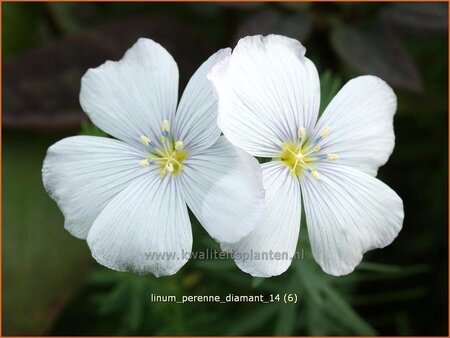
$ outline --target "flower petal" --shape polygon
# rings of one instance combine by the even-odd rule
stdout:
[[[277,162],[270,162],[262,165],[263,171],[263,184],[266,191],[266,205],[261,222],[255,230],[242,240],[234,244],[222,243],[222,249],[233,253],[235,261],[239,268],[253,276],[264,277],[269,277],[281,274],[287,270],[291,263],[292,258],[294,257],[300,229],[301,207],[301,195],[299,182],[296,177],[290,175],[286,167]]]
[[[396,237],[401,229],[404,216],[403,209],[403,202],[393,190],[377,179],[356,169],[340,165],[324,164],[320,170],[320,179],[318,180],[309,175],[303,175],[301,181],[307,224],[313,255],[324,271],[333,275],[344,275],[352,272],[362,259],[363,253],[374,248],[381,248],[390,244]]]
[[[175,180],[170,175],[162,179],[159,175],[149,175],[135,181],[112,200],[99,215],[88,234],[87,241],[93,256],[99,263],[109,268],[120,271],[130,271],[140,274],[152,273],[156,276],[171,275],[177,272],[188,260],[192,247],[192,235],[187,208]]]
[[[162,46],[151,40],[141,38],[127,51],[122,59],[117,62],[108,61],[97,68],[88,70],[82,79],[80,95],[80,102],[83,109],[100,129],[117,138],[132,144],[139,144],[139,137],[143,135],[155,139],[159,138],[162,124],[164,119],[171,121],[175,112],[178,94],[178,68],[172,57]]]
[[[217,99],[213,90],[213,86],[207,78],[207,74],[213,66],[224,58],[230,55],[231,49],[228,48],[220,50],[214,54],[200,66],[190,80],[183,94],[178,107],[173,128],[176,136],[178,140],[183,140],[186,148],[190,151],[200,151],[213,145],[220,135],[220,131],[217,125]]]
[[[318,122],[312,137],[317,137],[328,126],[330,134],[318,143],[322,148],[321,153],[339,154],[339,162],[361,170],[371,175],[376,176],[378,168],[386,162],[393,150],[394,142],[393,117],[396,111],[397,101],[393,90],[382,80],[374,76],[362,76],[349,81],[337,94],[326,109]]]
[[[308,130],[312,129],[316,122],[320,100],[320,85],[317,71],[313,63],[304,56],[305,48],[296,40],[276,35],[270,35],[266,37],[258,36],[248,37],[241,39],[230,57],[221,62],[210,72],[209,77],[213,82],[219,98],[219,110],[218,123],[221,130],[233,144],[242,148],[255,156],[272,157],[278,156],[281,143],[296,139],[299,127],[304,127]]]
[[[184,188],[184,194],[188,205],[199,221],[213,238],[219,241],[236,242],[252,231],[259,222],[264,205],[264,190],[261,183],[261,168],[256,159],[239,149],[233,146],[222,135],[211,148],[189,158],[186,162],[185,170],[180,177]]]
[[[42,171],[44,187],[51,197],[55,200],[65,216],[65,228],[74,236],[84,239],[97,216],[112,198],[130,184],[133,180],[147,172],[139,167],[139,161],[147,155],[120,141],[102,137],[82,136],[76,136],[63,139],[50,147],[45,158]]]

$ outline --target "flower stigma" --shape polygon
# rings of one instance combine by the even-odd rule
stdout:
[[[147,136],[143,135],[139,137],[141,143],[149,147],[149,155],[138,163],[143,168],[148,167],[153,163],[157,165],[160,172],[160,176],[163,177],[169,174],[176,176],[182,171],[184,166],[183,164],[188,155],[184,147],[184,142],[181,140],[176,140],[171,132],[170,123],[166,118],[161,125],[162,134],[159,138],[159,142],[151,142]]]

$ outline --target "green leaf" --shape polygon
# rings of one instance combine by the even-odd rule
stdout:
[[[230,325],[229,330],[224,334],[229,336],[244,335],[253,331],[267,322],[271,318],[277,314],[278,304],[274,303],[270,304],[262,304],[256,309],[252,310],[249,314],[245,316],[245,319],[235,323],[234,325]]]
[[[288,304],[280,303],[280,308],[276,325],[274,333],[275,336],[289,336],[293,334],[296,326],[296,321],[298,313],[297,312],[297,304],[289,303]]]
[[[320,77],[321,95],[321,99],[319,113],[320,116],[333,98],[338,92],[342,86],[342,80],[338,77],[332,74],[331,71],[327,70]]]
[[[367,336],[371,336],[376,335],[376,331],[364,320],[357,314],[347,302],[343,299],[341,295],[337,293],[332,287],[327,287],[323,289],[327,302],[325,309],[330,315],[336,319],[341,321],[342,324],[346,325],[348,329],[352,330],[356,335]]]
[[[83,121],[81,125],[81,129],[80,134],[81,135],[100,136],[107,137],[108,135],[96,126],[94,124],[84,121]]]
[[[322,307],[318,306],[316,302],[311,298],[305,298],[305,306],[303,312],[304,317],[305,316],[306,320],[305,327],[307,335],[314,336],[326,336],[330,334],[329,327],[329,321],[325,315]]]
[[[260,286],[264,282],[266,278],[258,277],[253,277],[252,280],[252,288],[256,288]]]
[[[376,263],[366,262],[363,261],[357,268],[357,271],[365,271],[381,273],[386,274],[403,275],[407,275],[423,273],[429,271],[429,267],[423,264],[419,265],[400,267],[402,266],[389,265]]]
[[[411,288],[400,290],[391,291],[374,293],[371,294],[359,295],[357,297],[353,297],[352,303],[355,305],[370,305],[392,303],[411,300],[414,299],[424,297],[428,292],[427,288],[421,287],[417,287],[415,288]]]
[[[311,267],[309,261],[303,260],[305,261],[301,261],[295,262],[294,268],[298,279],[300,284],[305,288],[305,294],[312,299],[312,300],[316,305],[321,306],[323,301],[320,293],[321,285],[323,282],[321,279],[317,278],[313,270],[313,267]]]

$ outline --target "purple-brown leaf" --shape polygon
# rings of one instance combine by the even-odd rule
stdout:
[[[378,76],[393,86],[399,88],[415,92],[420,92],[423,88],[421,79],[417,69],[414,63],[395,34],[386,27],[382,26],[377,26],[370,30],[359,30],[355,28],[343,27],[336,29],[332,34],[331,39],[333,47],[342,60],[360,72],[365,74],[369,74]]]
[[[435,36],[441,36],[446,34],[448,30],[448,3],[443,3],[432,2],[428,3],[395,3],[383,8],[380,14],[382,20],[393,27],[397,31],[406,37],[419,38],[429,38]]]
[[[237,35],[236,40],[249,35],[258,35],[279,34],[294,38],[302,42],[306,40],[311,31],[311,26],[312,22],[310,14],[306,12],[285,15],[275,10],[270,9],[259,12],[245,20],[239,29]]]
[[[201,63],[208,55],[203,38],[195,30],[181,22],[159,18],[157,19],[140,19],[126,20],[110,24],[98,30],[87,31],[37,48],[10,60],[5,64],[3,72],[3,125],[9,128],[31,130],[78,130],[82,121],[88,119],[80,107],[78,98],[81,77],[89,68],[96,67],[108,60],[119,60],[124,53],[140,37],[149,37],[160,43],[172,54],[179,65],[181,89]]]

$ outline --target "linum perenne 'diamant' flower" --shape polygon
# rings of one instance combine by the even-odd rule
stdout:
[[[221,134],[216,124],[217,101],[206,75],[213,65],[231,53],[229,49],[220,50],[206,61],[191,78],[177,108],[178,86],[178,68],[172,57],[163,47],[149,39],[139,39],[119,62],[108,61],[96,69],[91,69],[83,76],[80,95],[81,107],[98,127],[116,139],[88,136],[77,136],[63,139],[49,148],[43,167],[43,180],[45,188],[61,209],[65,217],[65,228],[76,237],[86,239],[94,258],[101,264],[119,271],[129,270],[141,274],[151,272],[157,276],[174,274],[187,262],[186,252],[190,252],[192,247],[192,234],[186,203],[211,236],[219,241],[236,242],[252,231],[262,212],[264,201],[264,191],[261,184],[261,170],[257,161],[245,152],[232,146]],[[176,258],[172,257],[147,253],[176,253]]]
[[[261,224],[249,235],[237,243],[222,242],[222,249],[237,253],[235,261],[242,270],[255,276],[267,277],[283,273],[289,266],[297,244],[300,228],[302,198],[313,256],[325,272],[334,275],[348,274],[358,265],[366,251],[386,246],[393,241],[401,229],[404,217],[402,201],[396,193],[376,178],[378,168],[386,162],[394,148],[393,116],[396,110],[396,95],[385,82],[375,76],[362,76],[349,81],[334,98],[319,119],[320,91],[319,78],[314,64],[305,57],[305,48],[296,40],[276,35],[248,37],[241,39],[231,54],[212,69],[208,76],[215,85],[219,101],[218,125],[230,142],[255,156],[272,158],[272,161],[262,164],[264,187],[266,191],[266,205]],[[289,253],[288,258],[277,260],[238,259],[245,256],[251,257],[251,252],[270,252]]]

